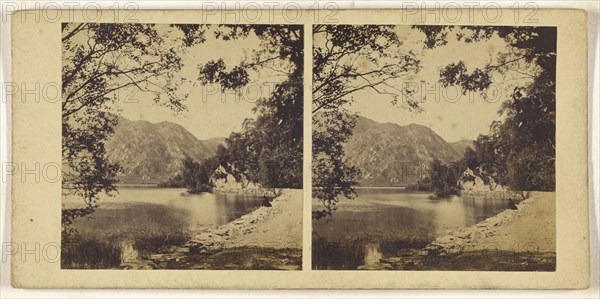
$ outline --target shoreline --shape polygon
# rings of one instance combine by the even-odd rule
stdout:
[[[282,193],[271,201],[272,207],[261,207],[226,224],[213,228],[209,228],[194,236],[186,245],[190,248],[190,252],[196,252],[202,254],[210,254],[225,248],[231,248],[247,246],[252,247],[261,247],[280,248],[302,249],[302,189],[282,189]]]
[[[226,269],[235,270],[248,269],[299,270],[302,266],[302,221],[303,189],[282,189],[281,194],[271,201],[272,207],[261,207],[226,224],[215,227],[208,228],[198,233],[181,246],[171,246],[140,260],[122,264],[120,268],[135,269]]]
[[[270,197],[274,195],[274,189],[256,188],[233,188],[215,187],[210,193],[229,194],[245,195],[262,196],[266,196]],[[276,190],[290,190],[288,189],[282,189],[276,188]],[[280,196],[275,196],[278,197]]]
[[[425,247],[429,252],[447,253],[484,250],[544,252],[556,252],[556,225],[555,192],[531,192],[530,196],[517,204],[517,210],[508,209],[494,216],[488,218],[472,226],[455,230],[445,234]]]
[[[507,209],[476,224],[465,228],[456,229],[438,237],[432,242],[422,248],[406,249],[399,251],[396,255],[381,259],[377,262],[358,267],[362,270],[440,270],[467,271],[556,271],[556,198],[554,192],[531,192],[530,196],[517,204],[517,210]]]

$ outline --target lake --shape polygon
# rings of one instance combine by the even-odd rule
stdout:
[[[357,190],[359,196],[353,200],[341,199],[337,209],[332,216],[313,221],[313,269],[355,269],[360,266],[375,263],[380,259],[396,255],[401,249],[422,248],[439,236],[447,233],[452,230],[473,225],[508,208],[508,200],[501,198],[467,197],[454,197],[447,199],[429,199],[430,193],[409,191],[401,189],[367,188]],[[312,204],[319,204],[315,200]]]
[[[196,233],[206,228],[225,224],[238,218],[261,206],[263,197],[246,195],[209,193],[189,194],[183,189],[134,186],[120,186],[118,194],[114,197],[102,196],[99,202],[101,206],[90,216],[77,219],[71,227],[72,231],[69,235],[67,245],[63,250],[63,268],[116,268],[125,260],[136,260],[160,251],[161,247],[182,245]],[[81,207],[81,199],[67,197],[62,199],[64,208]]]

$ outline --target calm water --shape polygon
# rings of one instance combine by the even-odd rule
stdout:
[[[394,255],[401,249],[412,248],[421,248],[439,236],[458,228],[470,226],[502,211],[508,207],[507,199],[497,198],[468,197],[434,200],[428,198],[430,193],[415,192],[398,189],[359,189],[357,198],[353,200],[342,200],[333,216],[313,221],[313,269],[355,269],[359,266],[377,262],[382,258]]]
[[[82,257],[74,256],[75,260],[81,259],[86,263],[95,263],[94,259],[104,259],[108,255],[121,255],[120,260],[139,258],[140,250],[147,254],[156,253],[162,245],[180,245],[196,232],[208,227],[225,224],[250,212],[260,206],[262,202],[262,197],[232,194],[213,194],[209,193],[195,194],[187,194],[184,189],[145,187],[123,187],[119,187],[119,194],[114,197],[104,197],[100,199],[100,206],[91,216],[77,219],[72,227],[77,232],[73,240],[76,246],[86,246],[78,250],[88,257]],[[75,198],[65,198],[62,203],[66,209],[81,206],[81,201]],[[96,268],[94,264],[85,266]],[[102,265],[107,261],[100,261]],[[97,268],[104,268],[101,264]],[[76,252],[78,248],[72,248]]]

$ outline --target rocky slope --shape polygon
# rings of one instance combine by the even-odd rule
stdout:
[[[415,182],[421,175],[425,174],[425,170],[432,159],[438,159],[444,163],[448,163],[462,158],[462,154],[457,151],[441,137],[428,127],[415,124],[404,126],[391,123],[379,123],[364,117],[359,117],[351,138],[345,146],[348,162],[361,169],[362,175],[360,182],[362,186],[403,186]]]
[[[115,134],[109,138],[105,144],[108,158],[112,162],[118,162],[124,169],[119,176],[119,183],[157,183],[172,177],[177,174],[181,167],[182,160],[187,156],[199,161],[213,155],[214,152],[183,127],[177,124],[170,122],[151,123],[146,121],[131,121],[121,117],[115,129]]]

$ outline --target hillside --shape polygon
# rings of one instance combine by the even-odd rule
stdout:
[[[121,117],[115,129],[115,134],[109,138],[105,144],[108,158],[112,162],[117,162],[124,168],[119,177],[119,183],[156,183],[176,175],[180,169],[181,162],[187,155],[199,161],[215,154],[209,148],[183,127],[177,124],[170,122],[151,123],[146,121],[131,121]]]
[[[449,143],[452,148],[458,153],[462,155],[464,154],[467,147],[474,149],[474,141],[472,140],[463,139],[455,142],[451,142]]]
[[[364,117],[359,117],[351,139],[346,143],[345,148],[349,163],[361,169],[362,174],[359,180],[362,186],[405,186],[415,181],[424,174],[430,161],[437,159],[446,163],[458,160],[462,157],[456,150],[441,137],[428,127],[414,124],[403,126],[391,123],[379,123]]]
[[[226,145],[226,138],[224,137],[215,137],[213,138],[208,139],[204,140],[201,140],[201,141],[211,152],[216,153],[217,147],[222,144],[222,145]]]

